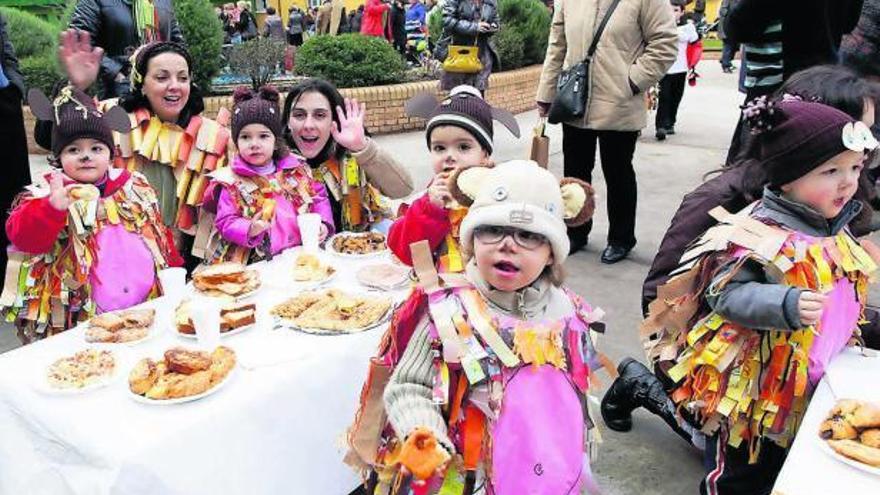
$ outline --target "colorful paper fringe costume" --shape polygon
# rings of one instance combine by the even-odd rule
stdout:
[[[101,198],[94,186],[89,185],[95,194],[73,202],[68,209],[64,227],[48,252],[33,254],[11,250],[0,305],[6,308],[5,320],[16,324],[23,341],[28,342],[60,332],[92,317],[100,310],[119,309],[115,307],[99,308],[95,298],[96,284],[100,285],[110,304],[119,304],[144,292],[147,299],[159,295],[160,289],[155,272],[178,258],[170,233],[163,223],[155,191],[139,173],[110,169],[107,187],[119,185],[115,192]],[[127,125],[127,116],[121,108],[111,109],[102,116],[95,108],[91,98],[80,92],[67,89],[52,104],[40,92],[32,90],[29,96],[32,112],[42,120],[53,120],[58,128],[68,125],[64,120],[101,119],[111,128],[124,130]],[[17,209],[36,201],[45,201],[49,194],[49,187],[29,186],[19,201]],[[112,294],[123,287],[132,287],[132,294]],[[129,273],[119,272],[118,266],[129,264]]]
[[[866,302],[868,278],[876,270],[877,248],[871,244],[859,242],[845,229],[833,237],[814,238],[775,226],[768,225],[748,216],[751,207],[733,216],[719,207],[709,213],[721,223],[706,232],[684,255],[678,274],[658,289],[658,296],[649,307],[649,317],[642,323],[641,336],[649,359],[676,384],[671,396],[681,412],[709,436],[724,428],[731,446],[749,445],[751,463],[757,459],[761,439],[765,438],[787,448],[796,433],[815,385],[821,377],[828,360],[860,332],[857,325]],[[720,291],[746,262],[758,262],[770,280],[783,284],[828,294],[829,302],[818,325],[795,330],[757,330],[738,325],[713,312],[705,303],[704,291]],[[723,279],[710,286],[718,268],[728,263],[734,263]]]
[[[176,199],[176,218],[165,220],[185,232],[194,234],[196,225],[199,221],[197,209],[210,180],[207,174],[228,165],[233,155],[229,130],[225,127],[229,113],[225,108],[221,109],[215,121],[200,115],[192,116],[185,129],[174,123],[163,122],[148,110],[141,108],[129,114],[131,132],[127,135],[114,133],[120,153],[116,160],[116,166],[136,170],[152,166],[166,166],[172,169],[177,186],[175,191],[160,191],[161,195],[173,194]]]
[[[402,463],[419,479],[431,478],[421,493],[470,495],[482,480],[487,493],[496,495],[578,493],[583,486],[595,489],[589,466],[590,444],[597,439],[587,409],[587,394],[595,368],[606,363],[595,350],[589,329],[603,331],[601,310],[592,308],[573,292],[551,288],[575,310],[560,318],[524,320],[492,312],[484,295],[461,274],[438,274],[427,240],[412,245],[413,262],[420,284],[394,314],[376,357],[372,358],[359,409],[348,436],[350,450],[345,461],[364,475],[369,495],[408,494],[408,480],[399,474]],[[400,437],[407,433],[393,431],[382,396],[398,363],[417,331],[428,333],[431,369],[431,399],[440,412],[451,446],[418,426],[404,441]],[[564,239],[563,208],[567,213],[564,218],[590,218],[581,214],[592,189],[581,191],[579,207],[570,209],[548,195],[540,205],[523,202],[521,189],[497,184],[497,175],[488,180],[490,169],[471,168],[475,180],[489,186],[480,188],[480,198],[494,190],[494,205],[473,207],[467,218],[507,206],[513,220],[537,229],[553,229]],[[536,226],[535,221],[548,211],[556,224]],[[590,186],[556,183],[561,189]],[[441,480],[432,476],[438,469],[446,470]],[[468,269],[469,277],[479,277],[475,266]],[[511,166],[535,166],[519,162]]]
[[[315,178],[323,183],[329,193],[341,206],[341,225],[335,226],[338,232],[346,231],[361,232],[370,230],[371,225],[387,218],[394,218],[386,199],[381,194],[368,180],[365,172],[354,157],[346,155],[340,163],[336,158],[332,157],[319,166],[314,172]]]

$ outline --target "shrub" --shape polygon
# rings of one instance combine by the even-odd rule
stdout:
[[[175,15],[192,58],[194,67],[192,69],[194,82],[206,93],[210,91],[211,81],[220,71],[224,65],[221,54],[223,39],[223,32],[220,20],[215,16],[213,4],[208,0],[174,0]]]
[[[54,55],[59,30],[57,26],[41,19],[32,14],[17,9],[0,7],[0,14],[6,19],[9,38],[15,49],[16,55],[20,60],[25,58],[50,54]]]
[[[250,78],[253,89],[257,90],[262,86],[269,83],[279,67],[283,62],[286,47],[286,43],[267,38],[256,38],[232,47],[229,57],[229,65],[233,73],[244,75]]]
[[[522,65],[536,64],[542,62],[545,56],[548,40],[551,18],[549,9],[539,0],[499,0],[498,9],[502,30],[515,30],[523,39],[523,60]],[[510,66],[502,60],[502,64],[506,67]]]
[[[507,26],[503,26],[500,30],[494,37],[493,42],[501,64],[500,70],[510,70],[522,67],[524,64],[524,57],[525,43],[522,34],[516,30]]]
[[[56,83],[65,77],[59,68],[57,59],[54,53],[28,57],[20,59],[19,68],[28,88],[36,88],[41,90],[45,94],[51,96]]]
[[[296,68],[298,73],[306,76],[320,78],[330,81],[338,87],[358,87],[396,83],[402,80],[405,67],[404,61],[388,42],[380,38],[355,34],[346,34],[337,36],[317,36],[310,39],[297,51]]]
[[[429,40],[432,47],[436,45],[442,34],[443,27],[442,22],[442,8],[435,8],[428,14],[427,20]]]

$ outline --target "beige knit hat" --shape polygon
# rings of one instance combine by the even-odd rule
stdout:
[[[491,168],[477,167],[461,169],[451,179],[452,194],[459,203],[470,208],[461,225],[460,234],[462,245],[471,246],[474,228],[482,225],[507,226],[544,235],[550,242],[556,262],[560,264],[568,257],[569,243],[566,227],[581,225],[591,218],[595,206],[593,188],[587,183],[573,178],[565,178],[560,181],[551,173],[532,161],[516,160],[495,165]]]

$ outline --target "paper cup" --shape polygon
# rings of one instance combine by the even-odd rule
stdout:
[[[310,252],[314,252],[318,251],[320,233],[321,219],[320,215],[313,213],[298,214],[297,219],[303,246],[306,251]]]
[[[219,345],[220,339],[220,302],[213,298],[201,296],[198,296],[193,299],[191,307],[191,315],[197,339],[198,346],[204,350],[212,351]]]
[[[179,267],[171,267],[159,271],[158,276],[162,289],[163,293],[169,300],[175,307],[185,293],[186,281],[186,269]]]

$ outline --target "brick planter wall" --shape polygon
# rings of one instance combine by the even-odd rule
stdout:
[[[342,89],[341,93],[347,97],[355,98],[365,103],[367,108],[365,125],[373,134],[384,134],[419,129],[424,125],[423,119],[405,117],[403,108],[406,101],[413,96],[422,92],[433,92],[441,97],[438,81],[421,82],[381,86]],[[489,102],[494,106],[506,109],[515,114],[533,109],[535,105],[535,96],[541,72],[541,65],[536,65],[516,70],[493,74],[490,79],[489,89],[486,96]],[[213,118],[222,107],[232,108],[232,96],[205,97],[205,115]],[[37,147],[33,140],[34,117],[26,106],[24,109],[26,129],[28,134],[29,153],[46,153],[41,148]]]

